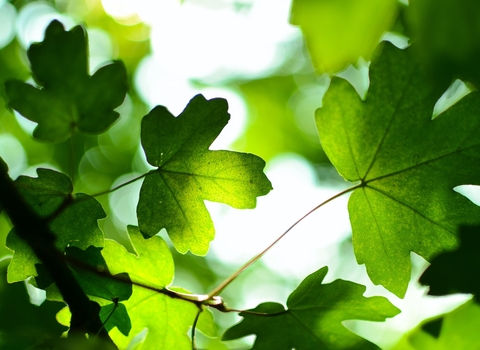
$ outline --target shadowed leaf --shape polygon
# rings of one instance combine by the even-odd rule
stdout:
[[[44,42],[32,44],[28,51],[28,57],[31,64],[32,73],[38,88],[20,81],[7,81],[5,85],[10,106],[28,119],[38,124],[32,135],[40,140],[56,142],[63,140],[71,136],[75,130],[91,134],[98,134],[104,132],[120,115],[112,109],[117,107],[123,102],[127,89],[127,77],[125,68],[122,62],[116,61],[98,69],[93,76],[89,75],[87,52],[87,37],[84,29],[78,26],[69,31],[65,31],[61,23],[54,19],[46,29]]]
[[[60,251],[64,251],[65,247],[70,246],[86,250],[89,246],[102,247],[104,239],[103,233],[98,226],[98,220],[106,217],[104,210],[97,200],[85,194],[79,193],[73,196],[71,192],[73,188],[71,181],[67,175],[49,169],[37,169],[38,178],[20,176],[15,182],[16,186],[24,199],[40,217],[47,218],[54,214],[65,204],[65,208],[56,216],[51,219],[49,226],[51,230],[55,235],[55,246]],[[8,279],[10,283],[23,280],[29,277],[38,275],[34,264],[40,263],[28,244],[18,236],[14,227],[8,235],[6,244],[8,248],[14,251],[14,255],[8,269]]]
[[[420,278],[421,283],[430,287],[428,294],[433,295],[444,295],[456,293],[469,293],[474,294],[476,298],[480,297],[480,226],[470,227],[461,226],[460,231],[460,245],[455,251],[445,252],[433,258],[430,265],[425,271]]]

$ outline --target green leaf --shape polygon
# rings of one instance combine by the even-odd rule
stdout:
[[[105,328],[109,333],[112,329],[117,328],[119,332],[125,336],[128,336],[130,331],[132,327],[130,318],[126,309],[125,305],[122,303],[113,302],[102,305],[99,314],[100,318],[104,325]],[[62,325],[66,326],[70,326],[71,318],[71,313],[68,307],[65,307],[57,313],[56,318],[58,322]]]
[[[0,168],[2,172],[7,173],[8,171],[8,166],[5,162],[1,156],[0,158]],[[0,202],[0,214],[1,214],[3,210],[3,207]]]
[[[115,241],[106,239],[102,253],[112,274],[127,272],[133,282],[133,294],[124,304],[130,317],[132,328],[128,336],[123,335],[117,330],[111,330],[110,335],[119,348],[126,348],[132,339],[144,330],[148,331],[142,347],[146,349],[191,349],[191,342],[186,333],[192,325],[199,309],[194,303],[168,296],[161,292],[173,281],[174,269],[173,259],[166,243],[158,236],[145,240],[137,227],[129,226],[128,230],[131,243],[135,250],[135,254],[130,253],[121,245]],[[212,332],[214,325],[212,317],[208,310],[204,310],[201,314],[199,324],[200,329],[207,334],[214,336]]]
[[[366,61],[370,60],[372,53],[379,42],[382,35],[393,25],[397,11],[398,2],[394,0],[293,0],[290,23],[301,27],[315,69],[320,73],[334,73],[343,69],[349,64],[357,64],[359,57],[363,57]]]
[[[84,250],[91,246],[102,247],[104,240],[103,233],[98,226],[98,220],[106,217],[104,210],[97,200],[85,194],[79,193],[74,196],[71,193],[73,187],[67,175],[49,169],[37,169],[38,178],[20,176],[15,182],[17,188],[24,199],[40,217],[49,218],[63,206],[63,210],[50,221],[49,227],[56,237],[55,246],[59,251],[63,251],[68,246],[77,247]],[[40,263],[28,244],[17,235],[14,227],[7,236],[6,246],[13,251],[14,255],[8,269],[8,279],[10,283],[23,280],[29,277],[38,275],[34,264]]]
[[[443,316],[442,318],[430,321],[414,332],[407,338],[414,349],[423,350],[440,350],[463,349],[476,349],[480,348],[480,339],[478,336],[478,330],[480,327],[480,308],[477,303],[470,302],[461,306],[455,310]],[[437,335],[427,330],[432,323],[436,323],[436,327],[440,327]]]
[[[460,228],[460,245],[455,251],[442,253],[431,260],[431,264],[425,271],[420,278],[421,283],[430,287],[428,294],[433,295],[443,295],[457,293],[473,293],[477,299],[480,295],[480,281],[478,277],[480,274],[480,258],[478,253],[480,250],[480,226],[468,227],[464,226]]]
[[[477,160],[480,149],[480,134],[474,131],[480,127],[480,100],[478,92],[471,93],[434,120],[431,120],[434,105],[444,91],[442,86],[431,85],[410,55],[410,50],[401,51],[386,43],[379,61],[371,64],[370,75],[371,85],[366,100],[362,102],[352,87],[343,79],[333,79],[322,108],[316,111],[316,119],[322,145],[331,162],[345,179],[354,182],[361,181],[360,188],[355,189],[349,200],[349,209],[355,254],[359,264],[365,264],[370,277],[375,284],[381,284],[398,296],[403,297],[410,279],[411,271],[410,255],[412,251],[429,260],[441,251],[454,248],[457,244],[457,228],[459,224],[478,224],[480,220],[480,208],[452,189],[456,186],[466,184],[480,184],[480,164]]]
[[[38,177],[36,178],[25,176],[19,176],[15,181],[16,186],[23,198],[36,214],[43,218],[48,218],[58,210],[66,201],[70,199],[73,191],[73,185],[70,179],[66,174],[60,173],[50,169],[39,168],[36,170]]]
[[[196,255],[205,255],[214,236],[213,223],[203,200],[225,203],[236,208],[254,208],[256,204],[256,197],[267,194],[272,188],[270,182],[263,173],[265,162],[255,155],[228,151],[212,151],[208,148],[227,123],[229,119],[227,102],[223,99],[206,100],[202,95],[197,95],[189,103],[185,109],[178,117],[174,117],[165,107],[158,106],[143,118],[141,135],[142,143],[148,162],[158,168],[147,175],[143,183],[137,208],[137,213],[140,230],[147,237],[157,234],[162,228],[166,229],[175,247],[179,252],[184,253],[189,250]]]
[[[85,293],[88,295],[99,297],[110,301],[114,300],[121,301],[128,300],[132,293],[132,287],[128,275],[124,273],[113,275],[111,279],[104,276],[110,272],[101,253],[102,248],[90,246],[85,251],[75,247],[68,247],[65,249],[66,253],[66,257],[70,267],[74,270],[76,277]]]
[[[128,313],[124,304],[122,303],[112,303],[101,307],[100,318],[105,325],[105,328],[109,331],[116,327],[123,335],[128,336],[131,329],[131,322]]]
[[[0,319],[0,348],[5,349],[30,349],[30,347],[46,339],[52,338],[53,339],[58,338],[66,329],[55,321],[55,315],[64,305],[64,303],[46,301],[39,306],[31,305],[28,294],[23,283],[8,284],[5,277],[7,268],[8,259],[0,261],[0,312],[2,316]]]
[[[15,80],[6,82],[5,86],[10,106],[28,119],[38,124],[32,135],[41,140],[54,142],[63,140],[71,136],[75,130],[91,134],[98,134],[104,132],[120,115],[112,109],[117,107],[123,102],[127,89],[127,77],[125,68],[122,62],[115,61],[98,69],[93,76],[88,76],[87,37],[84,29],[78,26],[69,31],[65,31],[61,23],[55,20],[50,23],[45,32],[44,42],[32,44],[27,52],[33,75],[40,88]]]
[[[270,302],[261,304],[254,309],[239,314],[245,318],[240,323],[227,330],[223,336],[223,340],[231,340],[254,334],[256,335],[255,343],[252,349],[259,350],[265,349],[290,350],[294,348],[299,350],[342,349],[379,349],[375,345],[351,332],[342,325],[342,321],[357,319],[375,321],[383,321],[388,317],[392,317],[401,312],[384,297],[363,297],[366,287],[349,281],[337,280],[328,284],[321,284],[328,271],[327,266],[323,268],[308,276],[289,297],[287,301],[287,311],[281,304]],[[262,313],[266,315],[256,315],[248,312]]]
[[[431,74],[438,81],[450,81],[454,78],[459,78],[474,83],[477,87],[480,86],[480,72],[478,68],[478,60],[480,49],[480,33],[475,24],[480,21],[480,5],[477,1],[463,0],[452,1],[448,0],[411,0],[406,10],[406,19],[412,40],[418,43],[416,47],[416,52],[421,60],[428,67]]]

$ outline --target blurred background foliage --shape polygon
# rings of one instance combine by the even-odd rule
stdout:
[[[212,254],[205,258],[174,253],[176,264],[176,283],[199,293],[206,292],[262,248],[326,195],[346,186],[331,167],[321,148],[314,121],[314,111],[320,106],[332,74],[349,79],[363,97],[368,86],[368,64],[380,40],[389,40],[402,47],[414,42],[420,63],[431,69],[433,79],[450,82],[458,78],[475,85],[480,82],[478,59],[480,51],[480,4],[471,1],[423,0],[398,1],[394,0],[168,0],[162,1],[104,0],[0,1],[0,154],[8,164],[13,179],[22,174],[34,176],[37,167],[53,168],[69,174],[74,180],[76,191],[94,194],[115,186],[149,170],[139,143],[141,118],[156,104],[166,105],[176,116],[196,93],[202,93],[208,98],[225,97],[229,102],[232,119],[213,147],[254,153],[267,160],[267,171],[279,195],[265,205],[271,212],[237,220],[226,214],[225,220],[230,226],[214,219],[229,210],[222,206],[209,205],[217,228],[218,246],[212,246]],[[73,140],[56,144],[40,143],[32,138],[33,124],[9,109],[3,83],[10,78],[31,81],[26,51],[31,42],[42,41],[44,29],[54,19],[59,19],[68,29],[80,23],[88,30],[91,73],[108,60],[122,59],[129,75],[130,88],[124,103],[117,109],[122,116],[107,132],[97,137],[76,134]],[[295,238],[275,257],[262,261],[242,276],[223,296],[236,308],[251,306],[264,300],[282,301],[307,274],[328,263],[331,279],[340,277],[366,284],[374,293],[388,295],[381,288],[372,286],[362,267],[356,266],[350,242],[348,218],[344,209],[342,213],[332,212],[307,228],[314,231],[309,237]],[[140,182],[110,194],[98,197],[110,218],[99,222],[106,235],[125,244],[125,226],[136,223],[135,210]],[[402,312],[401,318],[373,329],[352,323],[350,327],[385,348],[392,347],[406,331],[425,318],[452,308],[453,302],[429,314]],[[424,290],[412,282],[412,291],[404,301],[393,300],[403,310],[414,302],[423,302]],[[0,236],[3,242],[12,225],[4,214],[0,218]],[[233,323],[239,317],[229,315],[216,315],[221,329]],[[235,221],[256,220],[241,232],[232,232]],[[229,244],[239,250],[245,247],[243,255],[237,252],[229,259],[222,253]],[[225,344],[204,338],[203,343],[210,349],[224,349]],[[1,244],[0,257],[8,257],[12,253]],[[260,238],[258,234],[267,230],[273,231],[269,237]],[[9,293],[10,287],[1,283],[0,293]],[[328,238],[317,236],[319,230],[328,232]],[[302,253],[312,242],[315,250]],[[280,219],[289,213],[288,222]],[[300,268],[287,270],[297,263]]]

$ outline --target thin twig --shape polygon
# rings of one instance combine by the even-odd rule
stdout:
[[[121,188],[137,181],[145,177],[151,173],[149,172],[148,172],[126,182],[111,189],[107,190],[91,195],[89,196],[92,197],[96,197],[110,193],[111,193]]]
[[[361,183],[340,192],[321,203],[312,209],[293,224],[272,243],[268,246],[261,252],[255,256],[243,265],[236,271],[208,294],[208,300],[219,294],[244,271],[258,260],[284,237],[298,224],[311,214],[326,204],[337,198],[358,188],[363,186],[365,184]]]
[[[197,305],[199,309],[199,310],[196,315],[195,319],[192,326],[191,338],[192,350],[196,350],[195,340],[196,328],[200,315],[203,310],[201,305]]]

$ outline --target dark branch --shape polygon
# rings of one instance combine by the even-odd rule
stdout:
[[[17,235],[26,241],[53,279],[69,308],[72,315],[70,328],[70,332],[77,333],[95,335],[101,330],[99,335],[113,345],[108,333],[103,327],[99,315],[99,305],[91,301],[84,292],[68,267],[63,254],[57,250],[54,244],[55,237],[48,227],[48,222],[39,218],[25,202],[16,188],[14,183],[8,174],[8,168],[0,157],[0,205],[6,212],[14,225]]]

